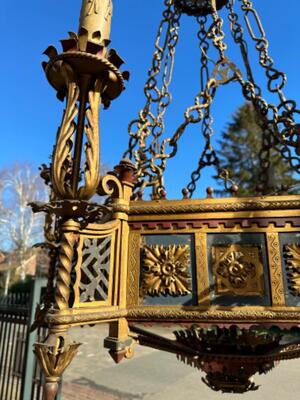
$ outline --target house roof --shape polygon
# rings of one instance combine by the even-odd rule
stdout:
[[[47,268],[49,261],[44,250],[38,249],[28,249],[25,254],[25,264],[26,272],[31,275],[35,275],[36,271],[37,265],[43,269],[49,269]],[[17,270],[20,266],[20,256],[18,252],[5,252],[1,251],[0,254],[0,273],[10,270]]]

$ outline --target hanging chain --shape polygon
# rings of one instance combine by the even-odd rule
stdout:
[[[244,30],[239,20],[239,16],[234,10],[235,0],[229,0],[226,6],[229,11],[228,19],[230,23],[230,29],[234,42],[239,46],[241,54],[244,64],[248,80],[248,81],[252,83],[255,88],[257,93],[261,96],[261,90],[258,85],[256,85],[253,74],[248,55],[248,47],[247,43],[244,38]],[[261,149],[258,156],[260,164],[260,170],[259,179],[263,187],[267,189],[268,179],[270,169],[271,165],[270,160],[270,151],[274,144],[272,138],[272,132],[265,127],[265,118],[260,118],[258,122],[262,129],[262,142]]]
[[[262,96],[261,90],[255,82],[248,55],[248,48],[244,36],[244,31],[234,10],[235,0],[229,0],[228,4],[230,27],[234,41],[239,45],[246,71],[247,80],[244,80],[241,71],[224,55],[227,48],[224,40],[223,19],[219,17],[216,7],[216,0],[211,0],[212,8],[212,24],[206,31],[207,17],[197,17],[200,28],[198,35],[201,50],[200,93],[196,96],[194,104],[185,111],[184,120],[172,137],[161,139],[165,130],[164,117],[172,98],[169,89],[172,78],[176,45],[178,41],[179,24],[181,15],[175,5],[175,0],[165,0],[166,9],[157,34],[154,57],[145,87],[146,104],[137,118],[129,124],[129,147],[124,156],[135,160],[138,180],[136,187],[142,195],[146,186],[152,186],[152,198],[161,198],[165,192],[163,176],[168,159],[176,155],[179,141],[189,124],[202,123],[202,132],[205,139],[205,147],[202,153],[196,170],[192,174],[192,179],[187,188],[191,197],[201,176],[201,170],[206,166],[214,165],[218,171],[218,176],[224,180],[226,190],[229,182],[233,184],[227,171],[220,168],[220,162],[211,144],[211,137],[213,133],[210,109],[218,87],[237,80],[241,85],[245,99],[251,102],[261,117],[263,130],[262,147],[260,154],[260,161],[263,168],[263,180],[267,180],[266,175],[270,167],[270,149],[275,148],[290,164],[292,168],[300,172],[300,127],[294,120],[295,114],[300,114],[294,101],[286,100],[283,91],[286,80],[286,75],[274,68],[274,63],[268,52],[268,41],[257,13],[254,9],[250,0],[240,0],[247,28],[259,54],[259,62],[264,69],[268,79],[267,88],[272,93],[277,93],[280,100],[278,107],[267,102]],[[208,68],[208,53],[210,40],[218,53],[218,60],[211,75]],[[256,23],[256,29],[251,25],[250,16]],[[256,37],[255,31],[260,32]]]
[[[268,90],[272,93],[277,93],[279,97],[280,102],[285,102],[286,100],[282,89],[283,89],[285,85],[287,80],[286,75],[275,68],[273,59],[270,56],[268,51],[269,45],[268,41],[266,38],[265,32],[258,14],[256,10],[253,7],[252,1],[246,0],[241,0],[241,7],[245,14],[244,17],[248,31],[252,39],[255,43],[255,47],[259,54],[259,63],[265,70],[266,77],[268,78]],[[259,31],[260,36],[257,36],[253,27],[251,24],[250,19],[251,15],[255,23],[258,33]]]
[[[242,57],[247,74],[248,80],[254,84],[254,79],[253,74],[248,55],[248,47],[247,43],[244,38],[244,30],[242,26],[239,22],[239,18],[238,14],[234,10],[235,0],[229,0],[226,7],[229,11],[228,19],[230,23],[230,29],[234,42],[239,45]]]
[[[225,34],[223,30],[223,25],[224,21],[223,20],[219,15],[217,11],[216,4],[216,0],[211,0],[212,4],[212,15],[213,23],[209,30],[208,31],[208,38],[212,40],[215,47],[218,50],[219,54],[219,59],[222,60],[225,58],[225,54],[224,54],[227,48],[227,46],[225,42],[224,43],[225,35]]]
[[[219,178],[223,179],[225,188],[228,191],[228,183],[230,180],[228,171],[220,167],[220,161],[211,143],[211,138],[214,133],[212,126],[213,122],[210,106],[208,106],[205,110],[201,128],[202,134],[205,140],[205,146],[202,152],[199,160],[197,169],[191,173],[191,180],[184,191],[188,197],[192,197],[197,187],[197,182],[200,181],[202,169],[208,166],[215,166]],[[210,76],[208,65],[209,58],[208,53],[210,45],[209,44],[206,26],[207,20],[207,16],[197,17],[200,28],[197,35],[200,43],[201,57],[200,82],[201,90],[203,94],[208,83]],[[220,57],[224,58],[222,53]],[[217,46],[217,41],[215,43]]]
[[[161,166],[153,163],[152,159],[159,150],[160,146],[160,138],[164,132],[165,128],[164,121],[164,115],[172,99],[169,88],[172,78],[176,46],[178,41],[180,14],[174,5],[174,0],[165,0],[166,9],[163,13],[163,18],[159,27],[155,45],[155,51],[151,67],[148,73],[148,79],[145,86],[144,91],[146,98],[146,103],[144,107],[140,112],[138,118],[130,123],[129,128],[130,141],[128,150],[124,153],[124,157],[134,158],[137,169],[137,176],[139,180],[140,191],[143,192],[146,186],[154,186],[158,196],[163,189],[163,179]]]
[[[249,82],[243,82],[244,94],[248,100],[252,101],[256,109],[264,119],[264,130],[263,145],[260,157],[264,170],[270,168],[270,149],[273,148],[280,153],[282,157],[288,161],[290,165],[295,171],[300,172],[300,125],[295,123],[295,115],[300,113],[295,101],[287,100],[284,94],[283,90],[287,80],[286,75],[275,68],[273,59],[270,56],[268,51],[269,45],[261,22],[258,13],[253,7],[252,1],[248,0],[239,0],[241,3],[241,7],[245,14],[244,18],[249,33],[259,54],[259,60],[260,64],[265,70],[266,77],[268,78],[267,86],[269,91],[278,95],[280,103],[277,107],[266,102],[257,91]],[[251,15],[256,25],[255,30],[250,21]],[[295,148],[295,153],[291,151],[290,147]],[[255,35],[255,31],[259,31],[259,35]]]
[[[206,145],[199,162],[199,169],[192,176],[192,181],[189,187],[190,192],[189,195],[192,195],[196,187],[196,181],[200,178],[201,170],[207,165],[216,165],[219,177],[224,180],[226,189],[228,188],[228,182],[234,183],[230,179],[227,171],[220,168],[220,163],[211,144],[211,136],[213,132],[211,127],[212,119],[210,115],[210,107],[214,99],[216,92],[218,86],[227,84],[233,80],[237,80],[237,75],[241,75],[234,64],[226,57],[224,53],[227,47],[224,41],[225,35],[222,29],[223,24],[223,20],[219,17],[215,6],[212,16],[213,22],[207,31],[206,38],[212,41],[219,54],[219,60],[215,63],[215,67],[211,77],[201,89],[200,93],[196,96],[194,106],[189,107],[184,114],[184,122],[179,126],[172,138],[166,138],[161,145],[160,152],[155,154],[152,159],[153,167],[160,159],[160,167],[163,172],[165,170],[166,160],[173,157],[177,154],[178,142],[188,126],[191,124],[196,124],[203,121],[204,136],[206,141]],[[204,73],[205,69],[205,64],[202,72]],[[200,30],[203,28],[200,25]]]

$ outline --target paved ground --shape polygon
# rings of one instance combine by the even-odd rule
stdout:
[[[131,360],[126,360],[116,366],[102,345],[104,337],[107,336],[107,326],[97,326],[92,328],[74,328],[71,333],[74,339],[83,343],[77,356],[65,374],[62,400],[174,400],[217,400],[221,399],[226,400],[273,400],[282,400],[290,396],[296,399],[300,397],[300,381],[299,377],[300,361],[296,360],[282,363],[267,375],[255,377],[255,382],[263,386],[256,392],[248,393],[244,395],[223,395],[212,391],[201,382],[201,373],[178,361],[175,356],[147,348],[137,347],[135,357]]]

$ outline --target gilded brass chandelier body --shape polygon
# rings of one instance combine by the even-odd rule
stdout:
[[[177,354],[179,359],[202,370],[206,375],[204,382],[214,390],[243,393],[258,388],[250,379],[256,372],[265,373],[273,369],[275,361],[300,357],[299,333],[300,225],[300,196],[261,196],[267,190],[265,178],[269,167],[269,151],[274,148],[299,171],[299,127],[295,118],[299,112],[294,101],[286,100],[283,92],[286,76],[277,70],[268,52],[268,42],[257,14],[250,0],[165,0],[165,9],[156,40],[154,57],[145,88],[146,102],[138,116],[129,126],[129,147],[119,165],[105,176],[100,177],[99,134],[99,108],[103,104],[105,108],[122,93],[128,73],[119,71],[123,62],[115,50],[108,49],[112,11],[112,0],[83,0],[78,34],[73,33],[63,41],[61,54],[52,45],[44,52],[50,59],[42,64],[48,80],[66,106],[57,136],[50,167],[43,166],[42,176],[51,188],[51,198],[48,204],[33,203],[33,211],[46,213],[44,248],[48,249],[51,263],[46,294],[42,305],[38,307],[35,326],[43,324],[49,327],[49,334],[44,343],[36,343],[35,351],[46,377],[45,394],[47,400],[55,398],[60,377],[75,355],[79,345],[70,339],[68,329],[73,326],[110,323],[109,334],[104,344],[116,362],[132,355],[134,342]],[[211,142],[212,126],[211,107],[218,87],[237,82],[245,98],[252,103],[259,113],[264,131],[260,156],[262,178],[256,196],[242,199],[237,196],[238,189],[227,170],[223,170]],[[201,71],[200,88],[193,105],[186,110],[183,121],[172,137],[165,137],[165,114],[171,101],[170,87],[182,12],[195,17],[199,27]],[[189,184],[183,190],[183,200],[167,200],[163,176],[168,159],[176,155],[180,139],[190,124],[200,124],[205,140],[205,147]],[[268,90],[279,97],[279,106],[268,102],[255,82],[242,26],[234,3],[240,4],[246,26],[259,54],[259,62],[266,72]],[[232,197],[214,199],[209,188],[207,199],[191,200],[205,166],[214,166]],[[175,331],[175,339],[171,340],[143,330],[134,324],[146,322],[185,324],[186,331]],[[223,21],[218,11],[227,13],[233,40],[241,51],[243,69],[227,57]],[[106,198],[102,205],[91,201],[95,193]],[[142,200],[146,188],[152,189],[151,201]],[[256,36],[249,17],[254,18],[261,36]],[[217,55],[212,68],[209,50],[213,47]]]

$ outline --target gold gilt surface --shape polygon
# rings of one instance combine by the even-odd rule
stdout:
[[[213,246],[212,250],[213,256],[213,272],[215,283],[215,295],[254,296],[264,297],[265,291],[263,273],[263,266],[261,250],[260,246],[240,245],[235,244],[227,246]]]
[[[290,245],[286,245],[285,247],[286,259],[287,260],[288,282],[290,293],[295,296],[299,296],[300,294],[300,246],[296,244],[292,244]]]
[[[174,202],[166,201],[158,201],[130,203],[129,208],[137,208],[128,217],[124,206],[123,214],[119,212],[114,214],[115,221],[107,224],[89,224],[83,229],[79,231],[79,236],[94,237],[108,234],[108,230],[117,231],[115,253],[119,252],[120,244],[128,249],[128,268],[126,276],[120,274],[120,267],[114,266],[113,285],[116,293],[110,300],[114,299],[113,304],[89,303],[83,309],[81,304],[75,303],[72,310],[61,310],[55,314],[48,314],[48,321],[54,325],[64,323],[75,325],[94,323],[118,319],[124,317],[133,320],[180,322],[189,321],[243,321],[248,322],[271,321],[300,322],[300,307],[286,307],[285,301],[279,232],[300,232],[299,227],[293,225],[289,222],[277,227],[271,221],[267,227],[253,224],[248,228],[244,228],[238,223],[232,227],[225,228],[221,220],[230,220],[238,217],[250,220],[254,218],[279,217],[288,221],[290,217],[299,218],[300,200],[299,196],[254,199],[198,200],[192,201],[186,200]],[[266,238],[270,280],[270,284],[272,295],[272,306],[239,306],[231,307],[211,305],[209,294],[209,285],[207,247],[207,234],[216,233],[264,233]],[[198,305],[185,307],[177,305],[167,307],[160,305],[139,305],[141,258],[141,249],[144,245],[143,236],[161,234],[178,234],[176,233],[194,235]],[[123,236],[119,232],[120,220],[122,215],[122,223],[127,226],[127,217],[130,223],[136,221],[161,221],[165,218],[173,222],[181,220],[200,220],[206,218],[221,221],[214,227],[193,228],[188,225],[183,229],[172,225],[168,228],[159,225],[154,228],[143,226],[139,228],[129,226],[129,238]],[[255,292],[263,295],[263,282],[257,284],[249,271],[250,280],[246,287],[248,293]],[[120,285],[125,282],[126,304],[120,304]],[[125,262],[125,254],[122,250],[118,258],[114,253],[114,264],[121,264]],[[258,262],[255,267],[262,272],[261,266]],[[75,267],[77,273],[80,266],[79,262]],[[261,272],[255,273],[258,277]]]
[[[277,232],[266,232],[267,242],[268,256],[269,264],[270,280],[271,284],[272,300],[272,306],[280,305],[284,305],[285,303],[284,288],[282,267],[281,258],[281,253],[279,235]]]
[[[226,218],[230,218],[239,216],[250,217],[258,216],[263,217],[272,215],[281,217],[287,215],[294,215],[299,216],[300,202],[300,195],[290,195],[288,196],[271,196],[238,198],[238,197],[222,199],[197,199],[193,200],[189,199],[177,200],[137,201],[131,201],[127,210],[130,216],[130,220],[147,219],[154,219],[157,215],[161,215],[163,219],[177,219],[188,218],[193,215],[194,218],[196,215],[211,214],[211,218],[215,218],[217,214],[222,215]]]
[[[139,298],[139,287],[140,265],[140,243],[141,239],[140,234],[135,232],[131,232],[129,236],[129,256],[128,265],[127,298],[127,306],[134,306],[138,304]]]
[[[176,245],[162,246],[164,245],[149,246],[145,245],[143,249],[143,256],[142,295],[157,296],[162,295],[181,296],[191,293],[191,275],[189,271],[190,261],[190,249],[188,245]]]
[[[210,302],[210,291],[208,259],[207,256],[207,236],[205,233],[197,232],[195,234],[195,243],[197,274],[197,286],[198,300],[198,304],[202,306],[209,306]]]
[[[118,246],[119,239],[120,221],[115,221],[114,222],[110,222],[98,226],[98,230],[95,224],[88,226],[80,232],[80,237],[77,252],[77,262],[75,266],[76,278],[74,285],[74,307],[82,308],[87,307],[96,307],[113,305],[113,300],[112,296],[113,290],[113,286],[118,284],[115,272],[117,257],[116,250]],[[84,241],[87,239],[100,239],[107,238],[111,237],[110,253],[109,284],[107,300],[97,301],[81,302],[80,297],[80,286],[82,274],[83,255]]]

